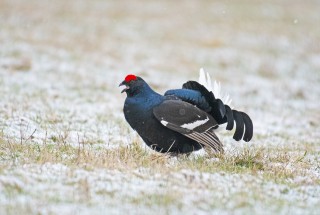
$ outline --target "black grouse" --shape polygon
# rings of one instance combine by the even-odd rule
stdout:
[[[125,86],[121,93],[126,92],[127,96],[123,109],[125,118],[130,125],[141,137],[148,146],[157,151],[163,153],[169,152],[172,153],[189,153],[200,149],[204,147],[210,147],[214,152],[223,153],[223,146],[216,134],[214,132],[220,125],[226,123],[226,130],[232,130],[234,126],[234,120],[236,124],[233,138],[238,141],[242,139],[247,142],[251,140],[253,135],[253,125],[251,119],[246,113],[231,109],[228,105],[224,104],[220,99],[216,98],[212,91],[195,81],[189,81],[182,85],[182,89],[176,89],[167,91],[163,96],[151,89],[149,85],[140,77],[130,74],[125,77],[125,80],[118,86]]]

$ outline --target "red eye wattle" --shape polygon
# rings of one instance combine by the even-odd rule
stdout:
[[[137,77],[134,75],[130,74],[125,77],[125,82],[129,83],[129,82],[133,80],[137,80]]]

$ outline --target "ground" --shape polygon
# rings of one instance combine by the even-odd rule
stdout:
[[[256,0],[222,1],[80,1],[0,0],[0,193],[0,214],[319,214],[320,210],[320,56],[319,1],[279,0],[264,1]],[[249,143],[237,142],[232,139],[232,132],[222,132],[218,134],[225,146],[226,151],[224,155],[215,156],[201,152],[186,156],[173,157],[162,155],[148,149],[143,142],[125,121],[122,111],[125,95],[121,94],[118,85],[128,73],[140,75],[157,91],[162,93],[171,88],[179,88],[185,81],[198,79],[198,71],[202,67],[215,79],[221,82],[222,90],[230,94],[234,108],[247,112],[254,122],[254,139]]]

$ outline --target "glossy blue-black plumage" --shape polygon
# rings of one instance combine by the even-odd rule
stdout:
[[[219,124],[227,123],[226,130],[231,130],[234,126],[234,120],[236,123],[236,129],[233,138],[236,140],[244,139],[246,141],[250,141],[253,134],[253,126],[250,117],[246,114],[239,111],[233,110],[228,106],[223,104],[220,99],[216,99],[212,92],[209,92],[205,87],[198,83],[193,81],[190,81],[184,84],[182,89],[169,90],[163,96],[153,91],[145,81],[138,76],[136,80],[128,82],[125,81],[120,84],[127,86],[122,92],[126,92],[127,96],[123,109],[126,120],[134,130],[136,130],[141,137],[146,143],[150,147],[159,152],[188,153],[200,149],[204,146],[196,141],[187,137],[181,133],[170,129],[163,125],[168,122],[160,123],[161,119],[155,117],[153,110],[162,104],[166,100],[180,100],[196,106],[197,108],[213,117],[213,121]]]
[[[137,132],[148,146],[157,151],[163,153],[167,152],[178,153],[189,153],[193,151],[201,149],[202,147],[199,143],[179,133],[167,128],[160,123],[155,117],[153,113],[153,108],[157,106],[167,99],[178,99],[168,96],[163,96],[157,93],[150,88],[149,85],[140,78],[139,78],[138,82],[131,86],[129,84],[130,89],[126,91],[127,95],[123,109],[125,117],[130,126]]]
[[[212,109],[211,108],[209,104],[206,100],[204,96],[198,91],[189,89],[172,89],[174,90],[170,90],[166,91],[164,95],[167,96],[176,96],[185,101],[192,104],[205,111],[208,112]]]
[[[210,92],[202,85],[197,82],[193,81],[189,81],[184,84],[182,89],[170,90],[164,94],[167,95],[176,96],[182,100],[190,103],[207,112],[220,124],[227,123],[226,130],[232,130],[234,126],[234,120],[236,124],[235,134],[234,132],[233,138],[238,141],[242,139],[247,142],[251,140],[253,135],[253,125],[252,121],[249,116],[245,113],[237,110],[232,110],[229,106],[224,104],[220,99],[215,98],[214,93]]]
[[[225,106],[220,99],[215,99],[214,95],[209,93],[207,97],[200,91],[189,89],[183,89],[185,88],[181,89],[168,90],[165,94],[166,95],[176,96],[182,100],[192,104],[203,110],[213,116],[219,124],[223,124],[223,123],[227,122]]]

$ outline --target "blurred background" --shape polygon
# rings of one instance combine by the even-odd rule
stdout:
[[[119,94],[118,84],[129,73],[140,75],[157,90],[162,93],[169,88],[178,88],[187,80],[197,80],[199,68],[203,67],[215,79],[222,82],[222,89],[230,94],[235,106],[247,110],[256,118],[258,128],[272,130],[272,126],[264,128],[266,123],[280,126],[295,127],[297,123],[306,128],[319,126],[320,58],[320,30],[317,26],[320,21],[320,2],[315,0],[302,1],[298,0],[264,1],[260,0],[218,1],[105,1],[101,0],[85,1],[42,1],[0,0],[0,39],[1,47],[0,51],[1,91],[3,101],[8,100],[2,110],[4,116],[29,115],[38,118],[33,114],[47,112],[43,108],[48,106],[53,115],[52,122],[59,118],[59,110],[70,113],[70,107],[81,109],[69,117],[89,119],[81,114],[83,110],[89,114],[90,103],[101,104],[101,115],[108,114],[120,116],[124,97]],[[95,117],[97,113],[93,112],[90,118]],[[79,107],[79,103],[88,105]]]
[[[88,1],[24,1],[14,0],[6,1],[2,0],[0,5],[1,13],[1,49],[2,67],[6,66],[3,58],[8,60],[19,59],[25,63],[24,65],[6,65],[13,70],[37,70],[45,63],[53,65],[40,69],[49,71],[66,72],[69,64],[78,63],[78,69],[87,66],[95,66],[92,72],[99,68],[107,73],[117,72],[125,74],[129,72],[140,73],[149,76],[160,73],[178,73],[188,77],[201,67],[207,68],[220,78],[237,75],[237,73],[244,73],[248,76],[257,75],[266,78],[272,78],[283,75],[298,77],[304,77],[301,73],[307,70],[319,71],[319,31],[317,27],[319,20],[319,1],[314,0],[302,1],[297,0],[267,1],[258,0],[222,1],[107,1],[100,0]]]

